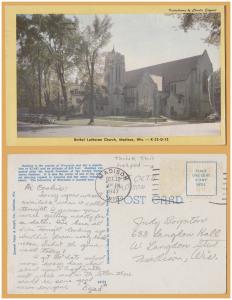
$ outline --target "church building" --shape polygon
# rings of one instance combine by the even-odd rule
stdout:
[[[146,67],[130,71],[125,71],[125,56],[113,50],[107,54],[105,61],[104,82],[108,95],[108,104],[104,106],[104,112],[101,112],[102,115],[132,115],[148,117],[149,116],[166,116],[172,118],[180,119],[203,118],[212,113],[213,111],[209,95],[208,82],[210,76],[213,72],[212,64],[206,50],[200,55]]]

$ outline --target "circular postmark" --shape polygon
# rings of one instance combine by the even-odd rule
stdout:
[[[97,175],[95,182],[95,189],[99,197],[105,201],[106,201],[114,203],[118,203],[127,197],[130,193],[132,185],[131,179],[129,175],[123,170],[119,168],[115,167],[110,167],[103,170],[99,173]]]

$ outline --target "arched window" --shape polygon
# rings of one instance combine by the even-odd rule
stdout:
[[[208,92],[208,75],[206,69],[203,73],[202,80],[202,90],[204,94],[207,94]]]

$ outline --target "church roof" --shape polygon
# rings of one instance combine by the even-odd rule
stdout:
[[[136,87],[144,73],[147,73],[160,76],[164,78],[165,82],[179,81],[186,80],[189,74],[192,70],[196,68],[196,65],[201,55],[197,55],[197,56],[190,57],[182,59],[164,63],[143,68],[126,72],[126,87]]]

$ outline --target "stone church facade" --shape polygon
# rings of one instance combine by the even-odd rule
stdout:
[[[209,95],[208,82],[210,76],[213,72],[212,64],[206,50],[200,55],[169,62],[125,72],[125,60],[124,56],[114,50],[108,53],[105,60],[104,81],[104,85],[107,91],[107,100],[104,106],[101,106],[101,110],[95,109],[97,115],[125,115],[148,116],[165,116],[180,119],[203,118],[213,112]]]

